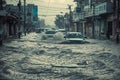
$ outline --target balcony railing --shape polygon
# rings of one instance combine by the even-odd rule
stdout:
[[[81,11],[83,12],[78,13],[74,13],[73,17],[73,21],[76,22],[80,20],[83,20],[85,17],[85,12]]]
[[[89,8],[89,10],[85,11],[85,18],[88,17],[92,17],[93,15],[93,10]]]
[[[113,7],[112,9],[113,4],[110,2],[103,2],[105,3],[101,3],[97,5],[93,5],[95,6],[91,8],[87,8],[87,10],[85,10],[85,17],[89,17],[96,16],[103,14],[112,13],[113,11]],[[93,11],[94,11],[94,12],[93,13]]]
[[[110,13],[113,11],[113,7],[112,9],[113,4],[110,2],[105,2],[100,4],[95,6],[95,15],[99,15],[103,14]]]
[[[73,21],[75,22],[79,21],[79,17],[80,19],[79,14],[79,13],[74,12],[73,15]]]

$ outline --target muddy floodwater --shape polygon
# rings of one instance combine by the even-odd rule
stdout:
[[[13,40],[8,43],[4,43],[4,44],[0,49],[0,80],[120,80],[120,45],[117,45],[109,41],[105,40],[90,40],[86,40],[92,43],[86,44],[62,44],[52,43],[54,42],[53,40],[49,41],[50,40],[45,41],[40,39],[40,34],[32,33],[26,36],[21,38],[22,39],[17,39]]]

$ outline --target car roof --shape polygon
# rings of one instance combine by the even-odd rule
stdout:
[[[46,32],[56,32],[56,30],[49,30]]]
[[[64,29],[57,29],[60,30],[66,30]]]
[[[69,34],[81,34],[81,32],[66,32]]]

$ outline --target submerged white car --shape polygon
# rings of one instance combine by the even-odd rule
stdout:
[[[83,35],[79,32],[66,32],[68,33],[64,36],[65,40],[64,42],[61,43],[75,44],[85,43],[86,42]]]
[[[68,40],[84,40],[84,39],[83,35],[79,32],[67,32],[66,36],[64,37]]]
[[[49,38],[53,38],[57,31],[53,30],[49,30],[45,32],[44,37]]]

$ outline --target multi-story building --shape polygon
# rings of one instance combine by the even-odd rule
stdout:
[[[96,1],[91,3],[93,7],[92,7],[94,12],[92,13],[94,13],[93,16],[93,21],[94,27],[93,25],[94,29],[93,31],[94,31],[93,37],[96,38],[106,38],[110,39],[111,36],[112,38],[113,32],[113,5],[112,1],[108,0],[104,0],[102,1],[98,0]]]
[[[7,38],[14,35],[15,34],[17,33],[15,32],[16,30],[15,31],[16,25],[17,20],[16,22],[16,16],[13,15],[9,13],[6,9],[6,5],[7,5],[5,0],[0,0],[0,45],[2,45],[2,41]]]
[[[27,15],[26,20],[26,28],[28,32],[35,29],[37,27],[38,27],[39,22],[38,24],[39,20],[38,22],[38,6],[37,6],[33,4],[28,4],[26,7],[26,17]]]
[[[38,20],[38,6],[37,6],[33,4],[28,4],[26,7],[27,14],[27,18],[28,22],[30,21],[34,23],[36,23]]]
[[[6,4],[6,1],[4,0],[0,0],[0,45],[1,45],[3,40],[7,38],[17,36],[15,37],[19,36],[19,32],[20,34],[23,30],[24,32],[24,26],[23,28],[24,20],[25,20],[24,17],[25,15],[26,17],[25,25],[27,30],[28,29],[30,28],[31,28],[31,31],[33,28],[30,27],[35,27],[33,26],[36,25],[37,25],[38,17],[38,7],[36,5],[32,4],[28,4],[25,9],[26,9],[26,13],[24,15],[24,6],[18,5],[17,6],[12,4]]]
[[[2,45],[3,37],[4,28],[3,30],[4,26],[3,28],[4,24],[2,23],[4,23],[5,17],[6,12],[4,8],[5,8],[6,2],[5,0],[0,0],[0,45]]]
[[[84,9],[85,3],[84,4],[83,0],[74,0],[74,2],[77,2],[77,6],[74,11],[73,17],[73,21],[75,26],[73,27],[75,27],[75,31],[83,33],[84,36],[85,34],[85,13]]]
[[[75,0],[73,1],[77,2],[77,7],[81,8],[78,13],[77,11],[76,13],[78,17],[75,18],[74,21],[77,20],[77,24],[81,24],[76,26],[81,28],[78,29],[82,29],[79,31],[84,32],[82,33],[88,37],[99,38],[107,38],[109,39],[114,37],[115,32],[114,28],[115,29],[114,25],[116,25],[112,23],[114,23],[113,14],[113,0]]]
[[[31,30],[29,29],[33,29],[33,26],[37,25],[38,19],[38,7],[36,5],[32,4],[28,4],[25,8],[25,9],[26,10],[24,15],[24,6],[20,6],[20,10],[18,6],[12,4],[8,4],[10,5],[7,5],[7,11],[10,13],[15,15],[19,18],[21,19],[17,19],[20,21],[18,21],[19,25],[20,28],[18,29],[22,32],[24,32],[24,30],[29,31]],[[25,27],[24,25],[25,22]]]

